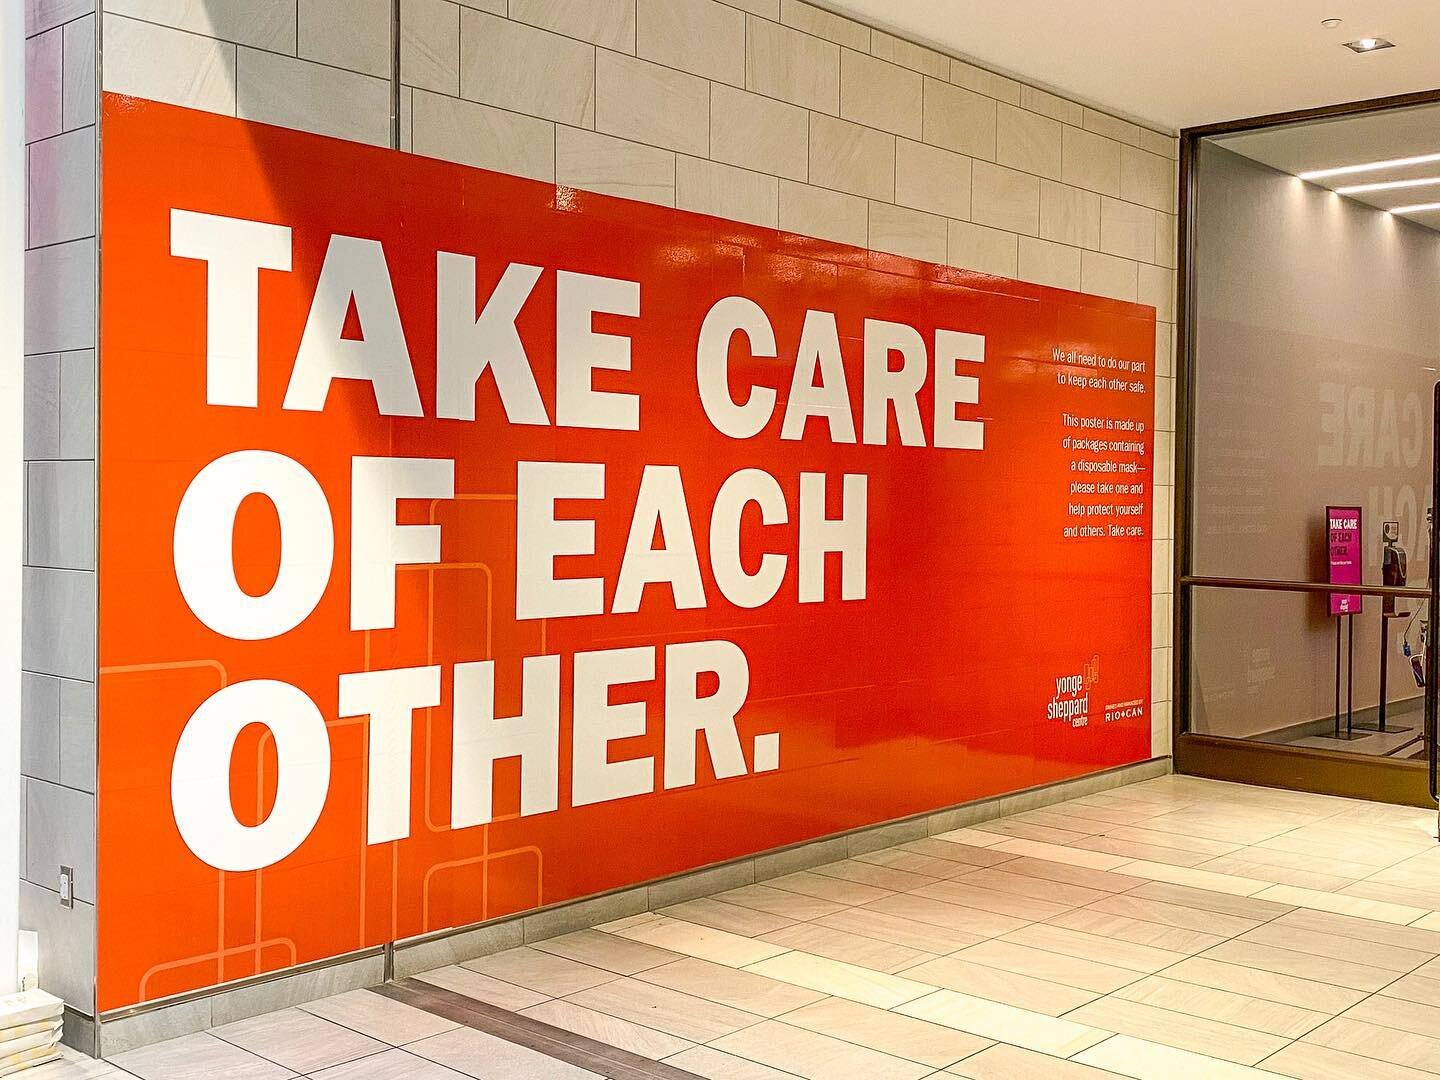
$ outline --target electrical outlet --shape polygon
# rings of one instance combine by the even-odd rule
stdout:
[[[60,866],[59,897],[61,906],[68,908],[73,908],[74,900],[74,871],[72,867]]]

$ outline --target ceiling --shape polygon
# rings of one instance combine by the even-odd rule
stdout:
[[[1224,136],[1215,140],[1229,150],[1291,174],[1440,154],[1440,104],[1301,123]],[[1334,190],[1339,189],[1348,197],[1384,210],[1420,204],[1440,204],[1440,160],[1409,165],[1391,166],[1337,175],[1308,178],[1310,183]],[[1372,191],[1344,192],[1345,187],[1409,180],[1432,180],[1436,183]],[[1403,215],[1409,220],[1440,230],[1440,209]]]
[[[896,33],[1162,129],[1174,129],[1279,112],[1440,88],[1440,6],[1432,0],[1106,0],[1102,3],[1047,0],[819,0],[825,6]],[[1366,54],[1350,53],[1341,43],[1369,36],[1390,39],[1397,47]],[[1339,29],[1322,28],[1321,19],[1342,18]]]

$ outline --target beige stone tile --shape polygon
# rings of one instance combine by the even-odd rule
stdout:
[[[1008,862],[999,869],[1008,874],[1030,877],[1042,880],[1074,885],[1105,894],[1116,894],[1128,891],[1144,884],[1146,880],[1117,873],[1061,863],[1046,859],[1020,857]]]
[[[1052,1017],[948,990],[938,990],[934,994],[899,1007],[896,1011],[986,1038],[1067,1058],[1105,1039],[1110,1033],[1063,1019]]]
[[[413,145],[415,153],[474,166],[550,182],[554,180],[555,127],[551,122],[422,91],[415,91],[413,99]]]
[[[697,1046],[666,1059],[666,1063],[692,1074],[714,1080],[794,1080],[796,1074],[782,1071],[720,1051],[708,1046]]]
[[[557,955],[541,952],[527,945],[462,963],[462,967],[553,997],[564,996],[618,978],[614,973]]]
[[[234,45],[107,13],[103,19],[106,60],[103,69],[104,90],[222,114],[235,115],[237,50]]]
[[[1272,922],[1251,930],[1238,939],[1351,962],[1361,963],[1403,974],[1410,972],[1434,958],[1435,954],[1369,940],[1341,936],[1332,931]]]
[[[952,266],[1013,279],[1018,273],[1018,239],[1015,234],[951,219],[949,223],[947,253],[947,262]]]
[[[1416,1002],[1440,1008],[1440,977],[1417,974],[1409,974],[1379,991],[1380,995]]]
[[[386,147],[390,141],[390,87],[388,81],[276,54],[240,47],[236,77],[237,115],[243,118]]]
[[[1107,835],[1119,839],[1178,849],[1214,857],[1241,850],[1242,846],[1238,844],[1213,840],[1207,838],[1144,828],[1126,826],[1110,830]]]
[[[985,939],[983,934],[956,929],[952,926],[941,926],[860,906],[818,919],[815,924],[923,951],[952,952]]]
[[[746,89],[832,115],[839,111],[840,51],[838,45],[762,19],[747,17],[746,60]]]
[[[895,198],[898,204],[962,220],[970,215],[971,159],[951,151],[902,138],[896,144]]]
[[[1175,317],[1175,270],[1140,263],[1138,270],[1138,302],[1156,307],[1156,319],[1162,322],[1173,322]]]
[[[1234,916],[1258,922],[1266,921],[1293,909],[1293,905],[1160,881],[1152,881],[1133,890],[1130,895],[1139,898],[1158,900],[1168,904]]]
[[[997,112],[997,137],[996,162],[1039,176],[1059,179],[1062,168],[1062,126],[1058,121],[1028,110],[1001,103]]]
[[[1139,973],[1120,967],[1017,943],[1006,938],[983,942],[954,954],[954,959],[976,963],[1029,977],[1089,991],[1098,994],[1108,994],[1140,978]]]
[[[1383,922],[1402,924],[1412,923],[1427,913],[1424,909],[1320,892],[1286,885],[1273,885],[1255,896],[1259,899]]]
[[[781,0],[780,21],[812,35],[830,40],[853,49],[868,51],[870,47],[870,27],[799,0]]]
[[[469,9],[461,11],[460,94],[469,100],[578,127],[596,127],[597,55],[594,46],[513,21]],[[611,81],[601,84],[606,91],[612,90]],[[544,71],[545,78],[535,78],[536,71]],[[615,106],[611,98],[606,105]]]
[[[297,52],[300,57],[386,79],[390,76],[392,60],[391,54],[392,6],[388,0],[300,0],[297,12]]]
[[[1344,1014],[1345,1018],[1392,1028],[1440,1040],[1440,1007],[1406,1000],[1376,995],[1366,999],[1353,1007]]]
[[[1101,1068],[1107,1068],[1139,1080],[1276,1080],[1277,1074],[1125,1035],[1117,1035],[1075,1056],[1075,1061]]]
[[[542,1022],[639,1055],[657,1060],[687,1049],[693,1044],[681,1038],[576,1004],[573,1000],[544,1002],[525,1010],[520,1014]]]
[[[1185,886],[1194,889],[1246,897],[1254,896],[1272,888],[1280,888],[1263,881],[1183,867],[1137,860],[1119,868],[1126,874],[1165,883]]]
[[[1307,1035],[1303,1041],[1414,1069],[1429,1070],[1435,1065],[1436,1040],[1432,1037],[1399,1030],[1394,1028],[1342,1018],[1336,1018]]]
[[[1139,130],[1137,125],[1087,107],[1084,109],[1083,128],[1116,140],[1134,145],[1139,145]]]
[[[802,871],[767,880],[766,884],[774,888],[819,898],[846,906],[859,905],[878,899],[896,890],[881,888],[855,881],[850,881],[807,871]]]
[[[816,867],[812,872],[816,875],[861,883],[889,891],[906,891],[937,879],[933,876],[857,860],[845,860]]]
[[[1048,923],[1029,926],[1007,935],[1006,940],[1021,943],[1037,948],[1089,959],[1141,973],[1153,973],[1185,958],[1187,954],[1167,949],[1116,939],[1109,939],[1080,931]]]
[[[976,869],[976,864],[962,862],[954,858],[945,858],[920,851],[912,851],[903,846],[858,854],[855,859],[897,869],[906,870],[940,880],[961,876]]]
[[[709,104],[710,84],[702,78],[601,49],[597,54],[595,77],[595,128],[609,134],[698,156],[707,156],[709,141]]]
[[[1001,1043],[980,1052],[950,1067],[946,1072],[975,1080],[1101,1080],[1121,1075]]]
[[[584,929],[534,943],[530,947],[539,951],[565,957],[591,966],[622,975],[629,975],[681,959],[681,955],[620,936],[591,929]]]
[[[531,25],[593,43],[615,51],[634,54],[636,38],[636,0],[509,0],[508,17]]]
[[[871,937],[864,936],[814,923],[802,923],[763,936],[765,940],[775,944],[883,972],[895,973],[932,958],[931,953]]]
[[[793,919],[706,897],[660,908],[658,913],[667,917],[714,928],[747,937],[753,937],[792,925]]]
[[[1068,912],[1051,920],[1051,924],[1117,941],[1131,942],[1190,955],[1203,951],[1226,939],[1222,936],[1110,913],[1089,907]]]
[[[290,0],[106,0],[103,9],[106,15],[126,16],[188,32],[193,35],[232,42],[274,52],[294,55],[296,44],[296,8]],[[83,10],[94,11],[98,5],[86,2]]]
[[[997,145],[997,103],[994,99],[956,85],[926,77],[923,92],[924,104],[923,141],[976,158],[991,161],[995,160]]]
[[[1156,213],[1148,208],[1105,196],[1101,203],[1100,249],[1107,253],[1133,260],[1150,262],[1155,260]]]
[[[675,197],[675,155],[671,152],[580,129],[561,126],[556,129],[556,183],[572,187],[660,205],[673,205]]]
[[[1342,1012],[1367,995],[1363,992],[1306,978],[1198,957],[1192,957],[1164,971],[1164,977],[1290,1005],[1303,1009],[1334,1015]]]
[[[790,951],[749,966],[748,971],[823,993],[883,1009],[889,1009],[932,992],[934,987],[913,980],[803,952]]]
[[[1093,903],[1113,893],[1049,877],[1012,872],[1012,863],[1001,866],[981,869],[965,876],[963,885],[995,890],[1049,901],[1056,904],[1078,906]],[[1035,864],[1040,864],[1040,860],[1031,860]],[[1063,870],[1058,864],[1043,864],[1056,866]],[[1137,886],[1139,879],[1132,879]]]
[[[1022,235],[1019,239],[1019,278],[1025,281],[1077,291],[1081,285],[1081,250],[1069,246]]]
[[[506,1010],[519,1011],[548,999],[549,995],[536,992],[480,973],[458,965],[453,965],[416,975],[417,979]]]
[[[689,956],[728,966],[742,967],[785,951],[779,947],[721,930],[671,919],[664,919],[657,922],[629,927],[621,932],[624,936]]]
[[[775,228],[778,220],[778,181],[775,177],[738,168],[728,165],[680,155],[676,165],[676,207],[727,219]]]
[[[443,1032],[458,1026],[455,1022],[367,990],[354,990],[339,995],[301,1004],[300,1009],[352,1030],[361,1032],[390,1045],[399,1046]]]
[[[1167,848],[1157,844],[1146,844],[1133,840],[1117,840],[1111,834],[1101,837],[1088,837],[1076,842],[1076,846],[1088,851],[1102,851],[1110,855],[1123,855],[1128,861],[1136,858],[1154,863],[1168,863],[1177,867],[1195,867],[1210,860],[1210,855],[1203,855],[1196,851],[1182,851],[1177,848]],[[1161,539],[1157,533],[1155,539]]]
[[[922,120],[923,78],[919,73],[850,49],[841,49],[840,115],[847,120],[912,139],[921,138]]]
[[[1098,997],[1098,992],[964,959],[963,952],[930,960],[901,972],[908,977],[940,987],[1050,1016],[1059,1016]]]
[[[735,8],[713,0],[637,0],[637,56],[714,80],[741,86],[745,77],[745,14]]]
[[[997,850],[1017,855],[1100,870],[1111,871],[1128,864],[1131,860],[1123,857],[1018,837],[1012,837],[995,846]]]
[[[827,1080],[842,1076],[862,1076],[879,1080],[916,1080],[930,1073],[929,1067],[783,1023],[768,1021],[717,1040],[713,1045],[718,1049],[813,1080]]]
[[[802,1008],[785,1016],[784,1023],[854,1043],[882,1052],[937,1068],[943,1068],[990,1045],[988,1041],[953,1029],[846,1000],[831,998]]]
[[[1137,293],[1137,277],[1138,265],[1132,261],[1095,251],[1084,251],[1082,259],[1081,271],[1083,292],[1117,299],[1135,301]]]
[[[786,231],[852,245],[862,248],[866,246],[868,234],[868,202],[852,195],[782,179],[779,192],[779,227]]]
[[[1259,861],[1245,857],[1245,852],[1258,849],[1243,849],[1241,853],[1219,857],[1200,865],[1201,869],[1252,877],[1280,884],[1286,884],[1321,891],[1338,891],[1355,882],[1356,878],[1279,865],[1269,861]]]
[[[894,254],[938,264],[945,263],[947,248],[947,219],[923,212],[872,201],[869,210],[869,234],[868,245],[872,250]]]
[[[874,56],[942,80],[949,77],[951,58],[943,54],[872,28],[870,52]]]
[[[1100,195],[1050,180],[1041,182],[1039,230],[1041,238],[1075,247],[1095,248],[1101,245],[1102,221]],[[1105,819],[1092,819],[1082,813],[1071,813],[1072,817],[1103,822]]]
[[[402,0],[401,16],[400,65],[401,80],[405,85],[456,96],[460,93],[461,8],[448,0]],[[388,69],[375,74],[388,78]]]
[[[1025,84],[1022,88],[1021,104],[1027,109],[1069,124],[1078,125],[1083,124],[1084,108],[1076,103],[1031,86]]]
[[[1175,162],[1130,146],[1122,146],[1120,198],[1166,212],[1175,212]]]
[[[1066,183],[1108,195],[1119,197],[1121,193],[1121,152],[1123,144],[1102,136],[1075,127],[1065,126],[1062,137],[1062,178]]]
[[[1266,1061],[1267,1068],[1286,1076],[1298,1077],[1304,1080],[1353,1080],[1357,1077],[1364,1077],[1368,1080],[1429,1080],[1434,1074],[1387,1063],[1304,1042],[1295,1042],[1278,1052]]]
[[[1022,90],[1020,83],[980,67],[952,58],[949,76],[950,82],[990,98],[1016,105],[1021,104]]]
[[[810,896],[771,887],[767,884],[746,886],[717,894],[714,900],[779,916],[797,921],[813,919],[842,909],[845,905]]]
[[[1374,992],[1397,978],[1394,973],[1381,968],[1250,942],[1236,940],[1223,943],[1202,954],[1204,958],[1302,978],[1357,990]]]
[[[315,1072],[384,1051],[385,1044],[357,1031],[331,1022],[317,1015],[295,1008],[288,1008],[215,1027],[210,1034],[285,1068],[305,1073]]]
[[[930,838],[973,847],[992,847],[1002,842],[1004,837],[975,828],[960,828],[937,834]]]
[[[1154,241],[1155,251],[1154,261],[1161,266],[1172,268],[1177,267],[1177,219],[1175,215],[1164,213],[1156,213],[1155,218],[1156,232]]]
[[[805,110],[783,102],[723,85],[712,85],[710,103],[711,129],[710,157],[733,165],[802,181],[808,176],[809,120]]]
[[[911,911],[936,919],[972,920],[977,933],[1006,925],[1008,932],[1028,922],[1051,918],[1068,909],[1064,905],[1048,903],[1001,892],[965,886],[963,880],[942,882],[924,886],[908,894],[901,894],[865,905],[869,909],[901,914]]]
[[[1031,175],[982,161],[976,161],[973,166],[971,219],[976,223],[1034,236],[1039,229],[1039,179]],[[1028,831],[1032,838],[1046,842],[1035,826],[1028,830],[1013,824],[1007,827],[1016,836]],[[1000,828],[994,823],[986,823],[990,827]],[[1053,840],[1063,839],[1052,835]]]
[[[974,867],[992,867],[1015,860],[1015,856],[1009,853],[992,850],[989,846],[974,845],[942,836],[935,836],[912,841],[902,845],[902,849],[929,855],[952,862],[967,864]]]
[[[810,119],[810,140],[809,179],[813,184],[873,199],[888,201],[894,197],[895,139],[892,135],[836,118],[815,114]]]
[[[1246,1065],[1255,1065],[1289,1042],[1286,1038],[1207,1018],[1172,1011],[1139,1002],[1111,997],[1087,1004],[1067,1015],[1067,1019],[1139,1038]]]
[[[692,1042],[707,1042],[760,1021],[760,1015],[650,982],[627,978],[599,985],[570,996],[567,1000],[593,1010],[646,1026]]]
[[[1119,990],[1112,996],[1181,1014],[1205,1018],[1290,1039],[1299,1038],[1330,1018],[1330,1014],[1249,995],[1184,982],[1160,976],[1150,976]]]
[[[769,1017],[777,1016],[821,999],[824,995],[808,989],[746,971],[691,958],[638,973],[636,979],[721,1004],[737,1010]]]

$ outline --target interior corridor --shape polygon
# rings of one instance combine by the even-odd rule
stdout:
[[[1282,1076],[1411,1080],[1440,1074],[1440,858],[1432,812],[1170,775],[784,876],[434,971],[392,986],[357,991],[130,1052],[107,1064],[72,1059],[37,1070],[37,1080],[95,1077],[362,1080],[526,1080],[703,1076],[724,1080],[907,1080],[951,1076],[988,1080]]]

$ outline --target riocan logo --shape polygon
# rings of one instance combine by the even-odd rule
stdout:
[[[1047,719],[1064,721],[1074,728],[1087,726],[1089,722],[1089,703],[1091,691],[1098,685],[1100,677],[1100,662],[1097,654],[1083,665],[1080,672],[1055,678],[1055,693],[1047,706]]]
[[[1109,723],[1120,720],[1139,718],[1145,716],[1145,708],[1143,700],[1136,700],[1108,705],[1104,709],[1104,722]]]

